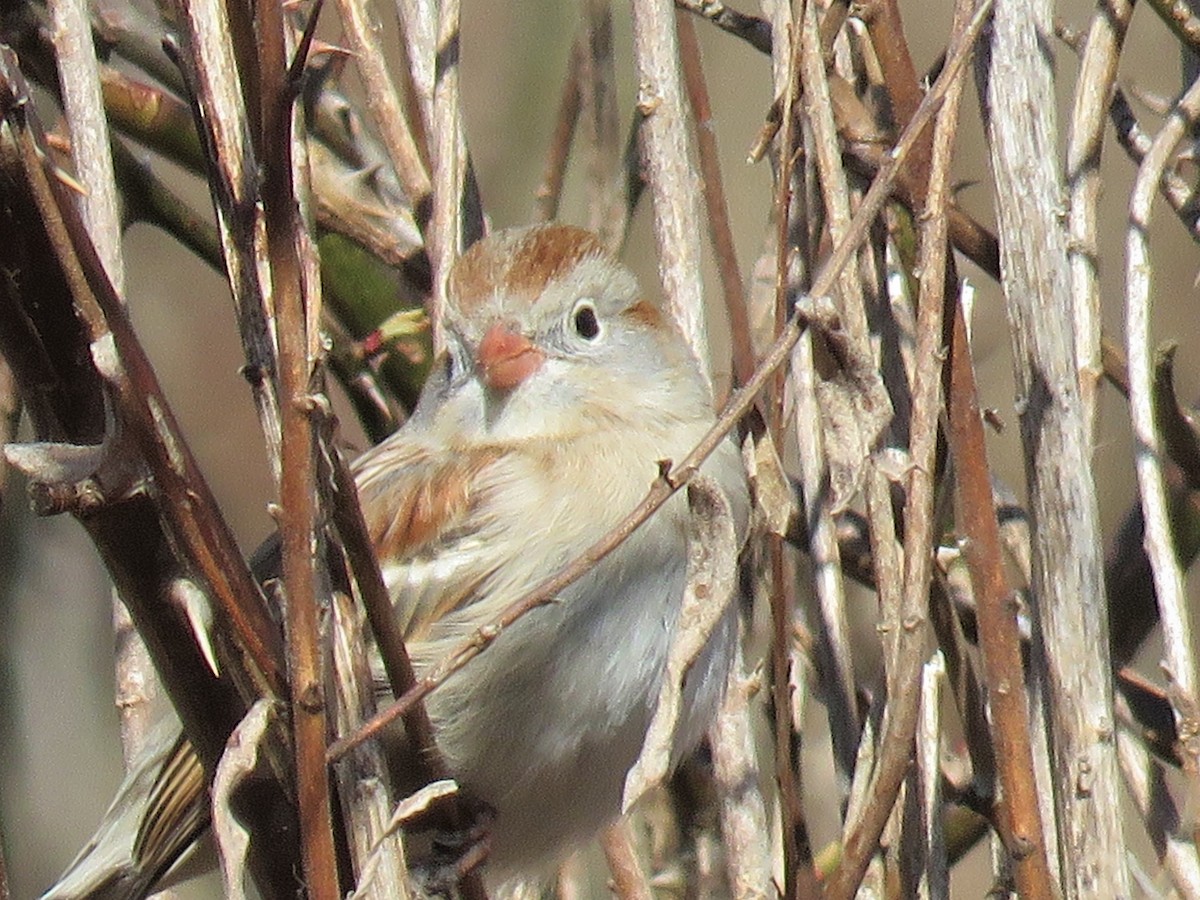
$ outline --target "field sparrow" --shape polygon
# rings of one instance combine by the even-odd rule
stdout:
[[[353,466],[370,533],[418,672],[434,665],[459,642],[604,535],[644,497],[662,459],[681,460],[714,423],[711,396],[684,341],[654,306],[641,298],[635,278],[586,231],[559,224],[495,232],[469,249],[452,270],[446,319],[446,350],[439,359],[411,419],[401,430],[362,456]],[[541,873],[618,815],[624,778],[639,753],[658,692],[685,585],[687,501],[678,494],[605,560],[563,592],[559,602],[533,610],[427,698],[439,745],[460,784],[495,810],[486,873],[490,882]],[[736,632],[731,610],[687,675],[684,712],[675,734],[676,760],[697,743],[719,700]],[[728,495],[740,537],[748,514],[747,486],[736,447],[726,440],[702,467]]]

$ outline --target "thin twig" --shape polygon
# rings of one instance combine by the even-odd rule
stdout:
[[[117,193],[108,127],[104,114],[95,48],[92,39],[87,4],[81,0],[52,0],[49,5],[52,15],[64,109],[71,135],[72,158],[78,179],[87,191],[80,199],[84,219],[111,281],[119,294],[124,292],[124,264],[120,242],[121,234]]]
[[[262,216],[257,190],[257,165],[247,127],[248,117],[235,62],[229,18],[223,5],[209,0],[185,3],[174,1],[174,14],[185,36],[186,60],[180,60],[195,103],[196,129],[201,136],[210,167],[208,180],[217,216],[228,277],[247,363],[243,371],[252,389],[266,446],[269,466],[277,484],[280,474],[280,409],[276,393],[275,352],[267,322],[273,316],[268,293],[254,263],[266,257]]]
[[[419,116],[418,140],[432,128],[438,45],[438,22],[436,5],[430,0],[395,0],[401,24],[401,37],[404,43],[405,57],[409,64],[408,74],[412,84],[416,109]],[[427,145],[423,157],[430,160],[434,155]]]
[[[584,0],[583,19],[579,42],[578,69],[582,132],[588,151],[586,196],[588,204],[587,226],[600,236],[602,243],[611,249],[618,248],[624,235],[619,215],[614,215],[614,204],[623,202],[619,191],[615,190],[621,171],[621,141],[619,131],[611,0]]]
[[[855,354],[876,380],[880,396],[869,396],[867,390],[858,389],[863,396],[856,408],[878,414],[884,421],[866,423],[873,416],[861,416],[869,433],[864,434],[865,497],[877,572],[876,580],[887,629],[888,609],[898,614],[900,607],[900,562],[888,480],[870,455],[880,437],[874,432],[877,423],[886,428],[891,417],[890,400],[878,382],[860,266],[847,265],[842,271],[835,293],[839,312]],[[836,247],[845,239],[851,220],[849,185],[842,165],[815,9],[806,13],[800,31],[799,77],[804,88],[805,110],[812,129],[814,151],[830,237]]]
[[[1180,100],[1152,144],[1138,172],[1130,200],[1130,223],[1126,244],[1126,327],[1128,346],[1131,415],[1136,445],[1135,463],[1145,525],[1144,540],[1153,575],[1164,646],[1164,670],[1171,683],[1169,692],[1176,715],[1179,734],[1187,737],[1184,742],[1185,767],[1195,787],[1200,771],[1200,717],[1196,652],[1190,622],[1190,612],[1174,542],[1163,470],[1164,454],[1154,412],[1154,379],[1150,333],[1151,267],[1148,242],[1152,204],[1163,171],[1175,147],[1200,117],[1200,79],[1196,80]]]
[[[771,705],[773,710],[775,774],[778,789],[782,831],[783,897],[790,899],[820,896],[812,874],[812,850],[802,803],[798,759],[797,699],[792,694],[793,679],[797,677],[792,648],[795,596],[790,580],[785,579],[782,537],[770,533],[767,544],[771,629]],[[778,168],[774,201],[775,254],[774,265],[774,316],[776,336],[786,328],[790,280],[790,239],[797,140],[793,115],[787,114],[778,135]],[[789,17],[788,42],[779,44],[779,53],[787,53],[782,107],[789,111],[794,107],[797,85],[797,58],[799,49]],[[782,439],[785,374],[781,371],[774,377],[768,410],[768,435],[778,447]],[[788,14],[783,4],[778,5],[778,16]],[[799,344],[791,350],[794,358]],[[801,336],[809,344],[812,337]]]
[[[329,461],[333,469],[334,495],[333,514],[355,582],[360,592],[368,619],[393,695],[399,697],[412,688],[416,680],[399,619],[396,615],[371,544],[352,475],[338,453]],[[417,769],[416,774],[425,784],[448,777],[448,768],[436,745],[432,725],[422,704],[416,704],[405,716],[405,733],[413,745],[413,764]]]
[[[1133,4],[1128,0],[1103,0],[1094,15],[1081,60],[1067,142],[1065,173],[1069,195],[1068,228],[1076,361],[1085,423],[1092,435],[1096,427],[1096,393],[1102,369],[1100,338],[1101,331],[1097,233],[1098,207],[1102,184],[1099,166],[1105,121],[1126,29],[1132,14]]]
[[[961,303],[955,298],[951,339],[948,399],[950,424],[948,436],[956,474],[956,503],[966,559],[975,597],[998,774],[1005,801],[995,809],[1000,835],[1013,863],[1013,872],[1021,896],[1033,900],[1049,900],[1055,896],[1040,815],[1030,739],[1030,717],[1025,698],[1022,641],[1004,572],[1004,560],[994,508],[989,463],[970,348]]]
[[[400,835],[389,828],[394,801],[383,747],[368,743],[340,762],[334,771],[345,816],[347,838],[360,891],[368,883],[372,889],[363,896],[409,900],[409,896],[403,844]],[[335,733],[346,733],[375,709],[374,684],[367,655],[368,643],[363,632],[361,615],[344,593],[334,591],[330,614],[332,688],[329,697]]]
[[[367,0],[338,0],[338,7],[345,34],[354,53],[354,60],[363,81],[365,105],[387,150],[391,163],[407,194],[410,206],[415,211],[428,205],[432,185],[426,166],[400,103],[400,96],[387,66],[387,58]]]
[[[676,7],[687,11],[710,21],[717,27],[745,41],[759,51],[768,55],[772,53],[772,29],[770,23],[760,18],[744,14],[728,7],[718,0],[675,0]]]
[[[6,198],[14,226],[0,243],[21,255],[16,272],[32,264],[38,291],[34,305],[4,317],[5,355],[22,366],[21,379],[30,385],[31,411],[42,435],[96,445],[103,439],[104,404],[90,399],[86,389],[99,374],[109,382],[116,417],[135,454],[121,461],[144,466],[154,476],[154,497],[134,495],[118,505],[94,507],[81,519],[100,551],[146,640],[207,771],[212,773],[228,735],[253,697],[278,695],[282,685],[282,652],[265,604],[204,481],[79,218],[74,196],[55,177],[26,86],[12,52],[0,47],[0,95],[8,100],[3,130]],[[198,581],[211,599],[220,631],[230,639],[217,647],[223,678],[216,678],[198,645],[190,622],[176,605],[162,602],[163,586],[183,572]],[[294,845],[266,840],[255,851],[257,872],[265,895],[282,894],[278,881],[294,864]],[[252,816],[265,833],[288,823],[286,790],[265,795]],[[7,341],[16,322],[27,344],[58,353],[37,363]],[[283,746],[273,739],[269,752],[275,773],[286,787]],[[47,363],[64,388],[46,393],[42,388]],[[65,358],[58,347],[84,337],[91,340],[74,345]],[[18,292],[3,295],[11,307],[24,302]]]
[[[737,384],[745,383],[754,370],[754,353],[751,341],[748,309],[730,223],[708,93],[703,70],[699,44],[690,18],[678,12],[676,18],[684,77],[691,108],[710,238],[720,278],[733,349],[733,373]]]
[[[440,353],[444,345],[444,318],[450,269],[463,250],[463,202],[466,168],[466,148],[463,140],[458,85],[459,20],[460,0],[445,0],[438,10],[436,55],[437,65],[433,96],[434,176],[433,211],[427,240],[433,269],[433,288],[429,308],[434,354]]]
[[[741,647],[744,628],[739,621],[739,639],[734,648],[734,655],[723,700],[717,716],[709,731],[713,762],[713,777],[720,805],[721,837],[725,851],[729,885],[734,900],[766,900],[774,895],[771,883],[771,838],[764,796],[759,789],[759,769],[755,754],[754,732],[750,709],[751,680],[744,674],[744,661]]]
[[[1200,52],[1200,15],[1197,15],[1194,5],[1180,0],[1148,0],[1149,4],[1185,48],[1192,53]]]
[[[920,710],[916,740],[916,766],[905,801],[905,818],[901,853],[901,877],[906,895],[921,900],[946,900],[949,896],[949,877],[946,853],[946,837],[942,822],[943,805],[941,760],[942,746],[942,728],[940,712],[941,691],[947,673],[941,653],[935,652],[932,658],[924,665],[920,682]]]
[[[827,889],[828,897],[849,897],[855,892],[890,814],[908,765],[919,715],[919,692],[916,688],[925,659],[927,604],[933,545],[933,484],[938,420],[942,333],[942,291],[946,275],[945,216],[941,214],[948,196],[948,166],[957,125],[957,102],[963,86],[960,80],[949,86],[937,123],[939,168],[935,170],[929,152],[933,134],[918,136],[916,153],[939,177],[929,185],[919,267],[922,274],[918,326],[918,362],[909,431],[912,457],[904,516],[905,528],[904,571],[896,580],[904,587],[880,594],[885,618],[892,609],[888,642],[888,702],[869,800],[859,818],[849,820],[843,861]],[[806,70],[809,85],[819,84],[821,51],[814,17],[810,17],[812,72]],[[906,52],[893,47],[891,65],[904,71],[912,65]],[[957,5],[954,40],[966,25],[970,6]],[[918,104],[900,102],[896,111],[903,121],[917,111]],[[874,504],[891,509],[885,481],[874,489],[882,494]],[[898,30],[898,24],[890,20],[884,3],[883,21]],[[872,539],[879,543],[878,523],[872,522]],[[877,575],[877,582],[886,576],[886,568]],[[898,97],[906,96],[897,83]]]

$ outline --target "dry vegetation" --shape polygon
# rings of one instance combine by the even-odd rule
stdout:
[[[513,4],[418,0],[309,2],[13,0],[0,12],[0,442],[6,543],[0,675],[20,687],[18,594],[54,592],[69,620],[97,630],[105,591],[64,572],[47,586],[30,563],[54,535],[16,518],[23,481],[39,515],[71,513],[87,533],[133,620],[119,621],[117,685],[125,754],[135,757],[153,717],[152,661],[214,788],[217,830],[236,874],[228,801],[239,766],[260,768],[248,869],[263,896],[291,896],[300,871],[310,897],[399,896],[410,889],[395,824],[432,797],[393,798],[379,752],[362,739],[377,702],[363,682],[363,627],[373,631],[400,701],[378,707],[431,744],[420,698],[487,645],[484,633],[431,675],[415,681],[394,630],[339,450],[345,441],[323,392],[369,441],[389,433],[410,410],[438,336],[448,266],[496,217],[485,187],[538,170],[532,216],[588,224],[616,251],[653,243],[664,305],[712,371],[726,410],[710,441],[662,472],[629,524],[686,484],[698,459],[729,429],[743,436],[760,515],[745,561],[747,653],[703,754],[601,842],[618,896],[947,897],[958,862],[991,841],[991,857],[954,882],[956,896],[1015,891],[1025,897],[1200,896],[1200,686],[1185,575],[1200,546],[1200,431],[1175,386],[1175,350],[1186,379],[1195,374],[1196,162],[1200,18],[1161,0],[1134,14],[1125,0],[1056,11],[1047,0],[780,2],[730,9],[715,0],[580,0],[565,38]],[[232,295],[246,391],[191,372],[159,382],[171,350],[146,350],[145,322],[180,336],[210,285]],[[507,53],[475,59],[459,28],[539,52],[537,154],[501,160],[495,150],[526,112],[472,113],[467,72],[484,81]],[[228,512],[250,469],[265,471],[283,541],[287,641],[239,546]],[[0,807],[0,898],[43,886],[49,874],[24,835],[37,815],[13,804]],[[3,789],[66,794],[74,782],[38,783],[16,753],[38,726],[13,688],[0,727]],[[214,493],[187,442],[242,406],[258,415],[258,437],[239,418],[230,485]],[[220,274],[191,291],[162,283],[126,288],[126,267],[178,244]],[[1155,90],[1141,89],[1122,56],[1128,40],[1150,48]],[[505,614],[510,622],[587,569],[582,559]],[[322,596],[333,564],[353,571],[360,597]],[[567,899],[596,885],[575,861],[556,886]],[[296,703],[281,716],[258,700],[321,695],[328,703]],[[212,609],[211,645],[194,640],[198,606]],[[200,344],[238,345],[227,316]],[[732,83],[741,116],[714,116],[708,88],[728,106]],[[193,428],[180,428],[172,408],[210,409]],[[305,550],[317,536],[342,551],[315,560]],[[71,681],[39,683],[32,693],[53,697]],[[445,776],[430,752],[428,781]]]

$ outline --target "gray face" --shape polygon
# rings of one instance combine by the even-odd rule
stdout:
[[[640,300],[638,286],[630,271],[607,256],[591,236],[575,229],[555,226],[499,232],[476,245],[462,260],[451,280],[451,302],[447,314],[447,358],[425,393],[429,401],[446,406],[442,413],[461,426],[477,428],[491,440],[564,439],[579,433],[610,427],[616,420],[642,421],[694,416],[695,403],[709,403],[686,347],[653,307]],[[494,325],[526,339],[543,357],[539,367],[510,389],[496,390],[484,385],[475,366],[481,339]]]

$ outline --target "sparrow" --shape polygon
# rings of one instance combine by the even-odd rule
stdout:
[[[401,428],[351,465],[369,534],[418,676],[436,666],[457,645],[605,535],[644,498],[663,460],[681,460],[715,424],[711,392],[689,347],[667,318],[641,292],[634,276],[590,232],[559,223],[497,231],[469,248],[454,265],[448,283],[444,350],[436,360],[413,415]],[[536,608],[499,634],[487,649],[450,677],[425,699],[439,748],[459,786],[492,809],[485,878],[490,885],[547,876],[567,854],[619,816],[625,775],[638,757],[662,682],[686,583],[688,501],[677,493],[621,545],[549,604]],[[731,604],[686,675],[672,757],[677,763],[699,742],[719,703],[737,636],[735,604]],[[736,445],[726,439],[700,467],[727,496],[739,541],[745,536],[750,505],[746,477]],[[46,897],[80,896],[57,888],[77,882],[73,870]],[[181,768],[176,751],[166,763]]]

